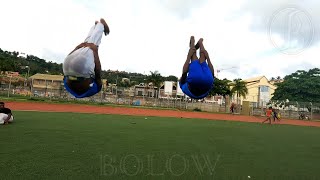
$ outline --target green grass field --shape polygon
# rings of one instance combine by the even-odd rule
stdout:
[[[315,179],[320,179],[320,128],[304,127],[281,125],[275,125],[222,121],[213,121],[194,119],[184,119],[152,117],[143,117],[112,115],[103,115],[64,113],[25,112],[15,112],[16,123],[6,126],[0,126],[0,179],[124,179],[166,179],[220,179],[256,179],[261,180],[286,179],[290,180]]]

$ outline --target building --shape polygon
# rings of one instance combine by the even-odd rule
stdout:
[[[171,97],[169,98],[174,98],[177,96],[182,96],[184,95],[179,87],[177,82],[169,81],[165,81],[160,84],[160,91],[159,93],[158,87],[152,85],[152,83],[147,84],[143,83],[134,86],[134,95],[136,96],[156,98],[158,97],[161,98],[166,98]]]
[[[160,93],[159,98],[167,98],[169,97],[174,98],[178,95],[182,95],[178,93],[177,89],[178,83],[173,81],[164,81],[160,86]]]
[[[266,106],[266,105],[270,100],[271,99],[276,88],[276,86],[271,83],[270,82],[265,76],[260,76],[258,77],[252,78],[244,80],[247,84],[248,93],[246,96],[246,98],[240,97],[240,102],[242,105],[242,101],[249,101],[253,103],[253,106],[257,107],[257,106],[261,107],[262,106]],[[235,94],[232,98],[233,103],[234,102],[237,102],[237,98]]]
[[[16,87],[23,86],[25,84],[26,80],[24,77],[20,76],[19,72],[5,71],[0,71],[0,88],[8,88],[10,86]]]
[[[135,85],[134,88],[134,96],[143,97],[157,97],[158,87],[155,87],[151,84],[153,83],[149,83],[148,85],[144,83],[140,83],[139,85]]]
[[[0,75],[8,77],[19,77],[20,76],[19,72],[7,71],[2,71],[1,70]]]
[[[63,96],[61,95],[65,93],[64,85],[63,84],[63,78],[65,78],[61,75],[57,75],[41,74],[37,73],[29,78],[29,79],[31,82],[31,89],[32,93],[36,96],[51,96],[49,97],[58,96]]]
[[[276,85],[277,83],[281,83],[285,80],[281,79],[273,79],[269,81],[271,83],[269,84]]]

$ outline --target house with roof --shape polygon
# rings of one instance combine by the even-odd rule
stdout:
[[[66,96],[70,96],[72,97],[66,90],[64,86],[63,81],[64,76],[62,75],[55,75],[43,74],[37,73],[29,78],[29,79],[31,86],[31,90],[34,95],[43,96],[60,96],[58,97]],[[107,80],[108,79],[102,79],[103,87],[102,86],[102,91],[106,91],[108,89]],[[95,95],[100,97],[100,94]]]
[[[182,96],[184,95],[181,90],[178,86],[178,83],[173,81],[165,81],[160,83],[160,93],[158,87],[152,85],[152,83],[140,83],[139,85],[135,85],[134,88],[134,96],[141,96],[156,98],[174,98],[177,96]]]
[[[29,79],[31,83],[31,90],[33,94],[41,96],[62,96],[60,95],[64,92],[63,77],[62,75],[58,75],[40,74],[38,73],[30,77],[29,78]]]
[[[272,97],[274,92],[275,92],[276,86],[272,83],[264,76],[258,76],[260,77],[256,77],[244,80],[247,84],[246,84],[248,91],[248,95],[247,93],[246,98],[242,97],[240,97],[240,101],[242,105],[242,101],[248,101],[252,102],[253,106],[258,107],[264,107],[269,102]],[[236,95],[235,94],[232,98],[232,101],[235,102],[237,101]]]

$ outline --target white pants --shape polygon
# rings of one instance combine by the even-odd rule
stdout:
[[[64,61],[63,66],[63,71],[65,76],[71,76],[82,77],[86,78],[95,77],[95,73],[94,69],[95,69],[94,57],[93,53],[91,49],[87,47],[83,47],[73,52],[72,54],[68,55]],[[84,42],[93,43],[97,46],[99,46],[101,42],[102,36],[104,32],[104,25],[100,22],[96,24],[91,28],[89,33]]]
[[[8,115],[3,113],[0,113],[0,125],[4,124],[5,121],[8,117]],[[13,116],[11,116],[11,119],[10,117],[9,122],[12,122],[13,120]]]

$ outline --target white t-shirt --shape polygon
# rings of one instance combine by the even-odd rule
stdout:
[[[0,113],[0,125],[4,124],[5,121],[8,117],[8,115],[3,113]],[[12,122],[13,120],[13,115],[11,115],[11,119],[10,117],[9,122]]]
[[[75,51],[71,54],[66,57],[63,64],[63,72],[65,76],[69,76],[82,77],[86,78],[95,77],[95,70],[94,72],[95,67],[93,51],[88,47],[84,47]]]

